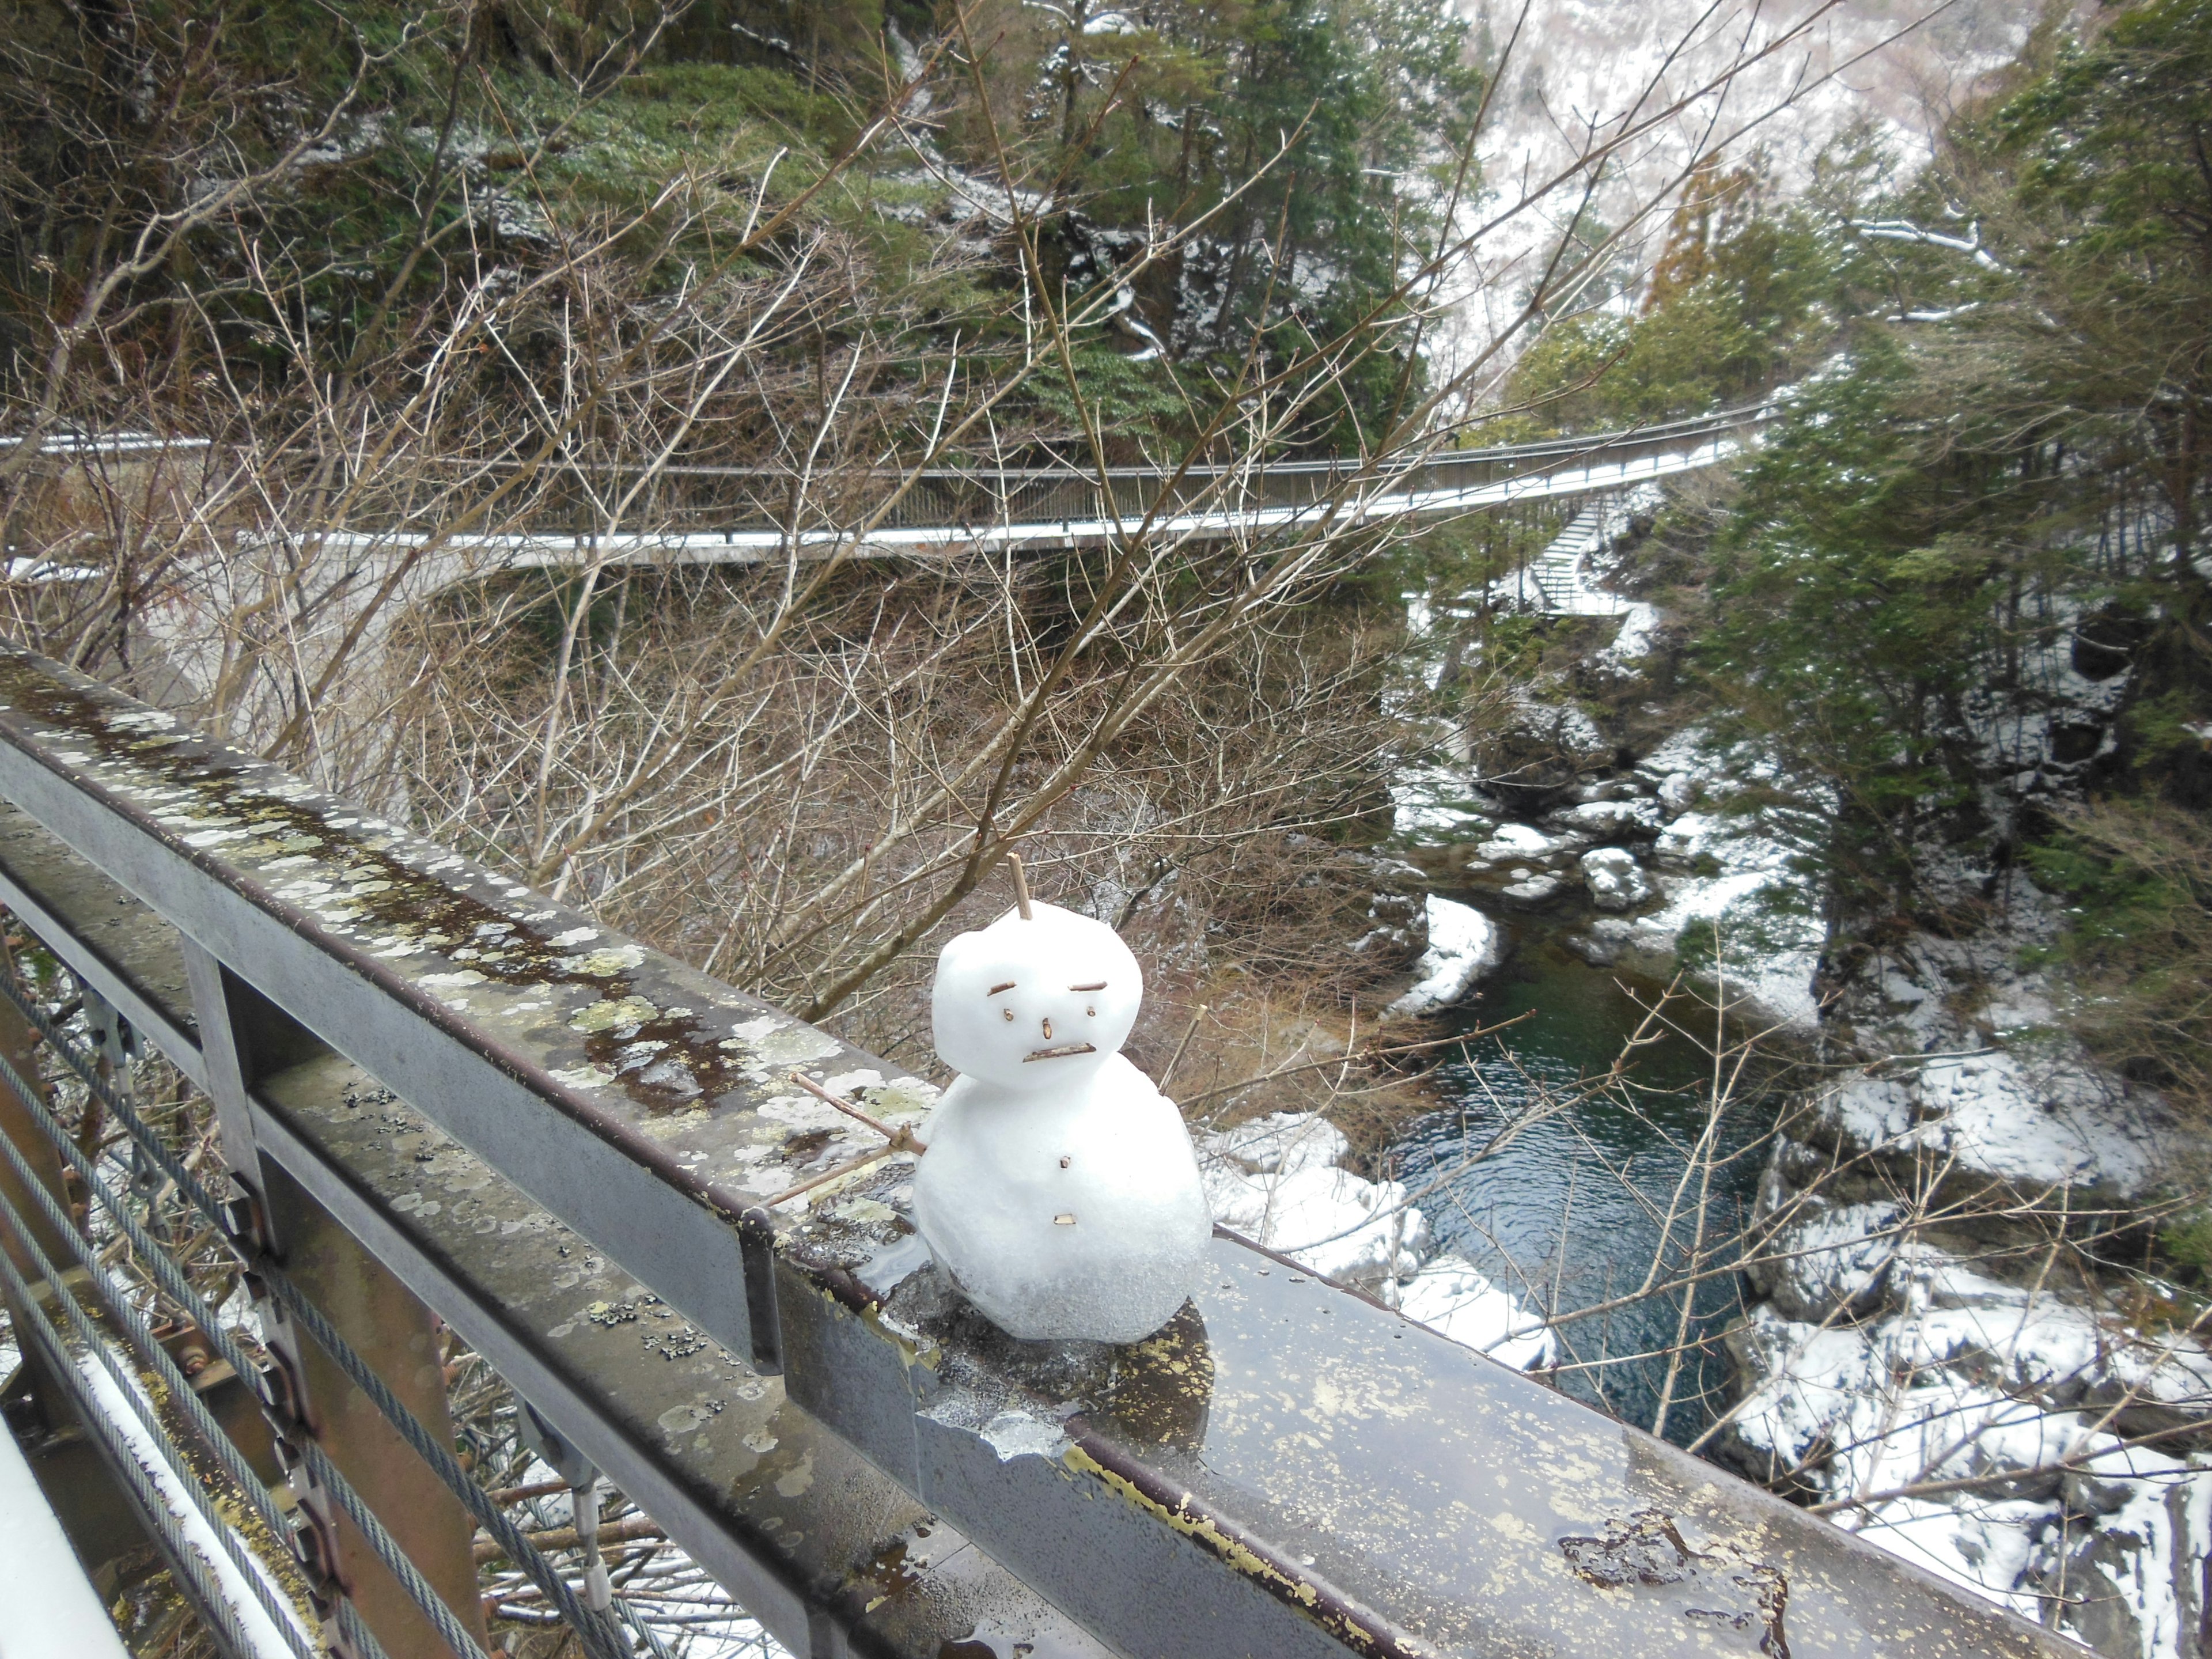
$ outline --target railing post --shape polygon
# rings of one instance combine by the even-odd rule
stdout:
[[[207,1073],[226,1159],[253,1209],[246,1224],[298,1286],[433,1435],[450,1444],[452,1427],[433,1315],[414,1295],[257,1144],[247,1094],[258,1078],[323,1051],[320,1042],[187,938],[183,945]],[[374,1407],[271,1297],[256,1299],[264,1335],[283,1375],[264,1397],[289,1402],[297,1433],[309,1432],[476,1640],[488,1647],[472,1552],[473,1519]],[[347,1595],[392,1659],[446,1659],[447,1644],[304,1466],[292,1460],[292,1490],[325,1553],[332,1593]],[[326,1632],[343,1653],[332,1620],[325,1618]]]

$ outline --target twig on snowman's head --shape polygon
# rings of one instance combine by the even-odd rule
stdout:
[[[927,1146],[905,1126],[893,1127],[874,1117],[857,1106],[810,1079],[794,1069],[788,1074],[792,1081],[841,1112],[857,1120],[884,1137],[892,1151],[911,1151],[918,1155],[927,1151]]]
[[[1022,859],[1018,853],[1009,853],[1007,859],[1015,890],[1018,912],[1024,921],[1034,920],[1030,896]]]

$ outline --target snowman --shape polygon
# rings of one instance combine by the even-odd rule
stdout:
[[[1178,1311],[1191,1289],[1212,1226],[1192,1144],[1178,1109],[1118,1051],[1129,1035],[1143,995],[1139,966],[1117,934],[1103,923],[1026,896],[1018,907],[982,929],[957,936],[942,951],[933,988],[933,1036],[939,1057],[958,1073],[932,1115],[914,1189],[914,1219],[936,1260],[976,1308],[1015,1338],[1132,1342],[1153,1334]]]

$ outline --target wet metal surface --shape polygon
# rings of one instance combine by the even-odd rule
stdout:
[[[29,658],[0,654],[0,789],[357,1063],[272,1081],[267,1144],[371,1245],[551,1412],[598,1414],[572,1436],[610,1469],[628,1466],[647,1508],[721,1514],[728,1547],[701,1559],[772,1618],[830,1599],[864,1623],[908,1605],[923,1559],[934,1583],[1010,1571],[1096,1637],[1131,1655],[1279,1659],[1299,1654],[2052,1656],[2080,1650],[1656,1442],[1232,1239],[1216,1239],[1194,1304],[1159,1338],[1129,1349],[1012,1342],[979,1321],[945,1287],[902,1218],[910,1163],[878,1164],[769,1219],[746,1205],[866,1146],[868,1132],[787,1082],[793,1066],[892,1122],[917,1119],[929,1092],[866,1055],[272,770],[191,741],[160,716]],[[1026,1638],[979,1612],[960,1651],[1015,1651]],[[781,1380],[738,1363],[757,1351],[781,1359]]]

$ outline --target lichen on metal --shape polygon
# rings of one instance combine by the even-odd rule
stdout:
[[[915,1120],[934,1092],[917,1079],[889,1080],[861,1054],[760,1003],[695,975],[672,984],[669,964],[507,878],[301,783],[275,767],[208,744],[176,728],[173,716],[131,705],[85,683],[70,684],[25,653],[0,653],[0,719],[196,861],[392,981],[531,1057],[561,1092],[672,1143],[697,1192],[733,1212],[872,1144],[865,1130],[786,1082],[792,1066],[847,1059],[828,1071],[890,1120]]]

